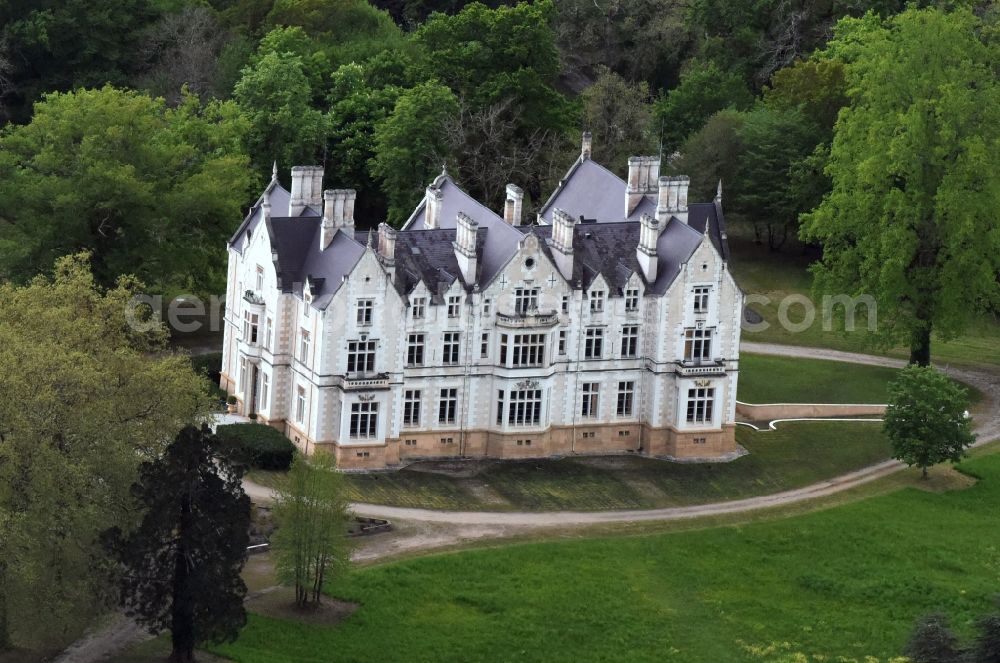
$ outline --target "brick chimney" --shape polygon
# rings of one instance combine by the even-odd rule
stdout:
[[[507,223],[514,226],[518,226],[522,225],[522,218],[523,200],[524,194],[522,189],[513,183],[506,186],[506,197],[504,211],[504,218]]]
[[[645,195],[657,193],[657,181],[659,176],[660,160],[657,156],[640,156],[638,157],[629,157],[628,162],[629,170],[626,193],[626,216],[632,213]]]
[[[322,203],[322,187],[324,172],[322,166],[297,166],[292,168],[292,178],[289,207],[289,216],[295,217],[300,215],[306,206],[310,206],[319,210]]]
[[[575,219],[562,209],[557,208],[553,211],[552,220],[552,228],[550,244],[555,261],[560,272],[567,281],[572,281],[573,265],[573,240]]]
[[[378,254],[391,279],[394,280],[395,264],[395,248],[397,235],[397,231],[388,224],[383,222],[378,225]]]
[[[424,229],[435,229],[439,227],[440,220],[441,208],[443,201],[443,192],[439,189],[429,185],[425,192],[425,202],[424,225]]]
[[[462,212],[458,212],[456,224],[456,239],[453,245],[457,261],[461,270],[464,282],[470,285],[476,283],[477,273],[477,257],[476,250],[478,223]]]
[[[651,283],[656,280],[658,263],[657,244],[660,233],[660,225],[655,218],[647,214],[643,214],[640,219],[640,235],[636,253],[637,259],[647,283]]]

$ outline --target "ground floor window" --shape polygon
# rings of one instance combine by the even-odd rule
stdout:
[[[457,416],[457,388],[446,388],[440,390],[439,413],[439,423],[444,424],[455,424]]]
[[[688,389],[687,418],[687,423],[711,423],[713,419],[714,397],[715,388],[707,387]]]
[[[269,390],[269,376],[267,373],[261,372],[260,376],[261,378],[261,384],[258,407],[259,410],[265,410],[268,408]]]
[[[629,417],[633,416],[634,408],[634,399],[635,383],[632,381],[620,381],[618,384],[618,393],[616,413],[620,417]]]
[[[599,412],[599,383],[583,383],[582,388],[582,400],[581,415],[584,417],[597,417]]]
[[[403,426],[419,426],[420,420],[421,398],[421,394],[420,390],[405,390],[404,395]]]
[[[521,426],[538,425],[541,421],[542,391],[538,389],[528,389],[524,390],[512,390],[510,394],[507,421],[508,425]]]
[[[296,420],[299,424],[304,423],[306,404],[306,398],[305,389],[300,386],[297,388],[296,407]]]
[[[378,402],[360,402],[351,404],[350,437],[356,439],[375,438],[377,434]]]

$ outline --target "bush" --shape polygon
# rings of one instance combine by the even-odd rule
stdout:
[[[219,425],[217,431],[221,446],[220,451],[235,460],[259,469],[284,471],[290,468],[296,450],[294,444],[279,431],[267,425],[252,423],[243,423],[239,424]]]

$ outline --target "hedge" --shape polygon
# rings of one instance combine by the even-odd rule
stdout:
[[[222,352],[192,355],[190,359],[192,366],[196,372],[206,375],[216,386],[220,381],[222,362]]]
[[[249,423],[219,425],[216,432],[220,440],[222,451],[234,459],[259,469],[284,471],[289,469],[296,449],[293,443],[276,429],[264,424]]]

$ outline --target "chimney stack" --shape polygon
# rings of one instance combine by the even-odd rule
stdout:
[[[562,209],[557,208],[553,211],[552,220],[552,227],[550,243],[557,266],[564,278],[568,281],[572,281],[573,263],[573,242],[575,219]]]
[[[508,184],[506,187],[506,197],[504,211],[504,218],[507,223],[514,226],[520,226],[522,222],[523,199],[524,195],[523,190],[515,184]]]
[[[462,212],[458,212],[456,226],[456,239],[453,245],[457,261],[461,270],[464,282],[468,285],[475,284],[477,273],[477,257],[476,250],[478,223]]]
[[[289,216],[298,217],[308,205],[318,209],[322,203],[322,186],[324,171],[321,166],[297,166],[292,168],[292,178],[289,207]]]
[[[443,194],[440,189],[430,186],[426,188],[425,197],[424,229],[435,229],[439,227],[442,202],[443,202]]]
[[[664,176],[659,179],[659,185],[656,216],[662,227],[672,216],[676,216],[681,222],[688,223],[688,208],[687,199],[689,180],[688,176]]]
[[[658,263],[657,244],[660,233],[660,225],[655,218],[647,214],[643,214],[640,219],[640,232],[639,243],[637,247],[637,259],[647,283],[651,283],[656,280]]]
[[[323,192],[323,212],[321,232],[321,241],[323,250],[328,247],[336,231],[341,230],[353,238],[354,232],[354,220],[353,215],[356,190],[345,189],[347,190],[327,190]]]
[[[655,156],[642,156],[638,157],[629,157],[628,162],[629,170],[626,194],[626,216],[631,214],[645,195],[656,193],[660,164],[660,159]]]
[[[592,135],[590,131],[586,131],[582,133],[581,152],[580,160],[586,160],[591,158],[592,152]]]
[[[383,222],[378,225],[378,253],[384,266],[389,274],[391,280],[394,280],[395,262],[395,247],[397,235],[397,231],[388,224]]]

